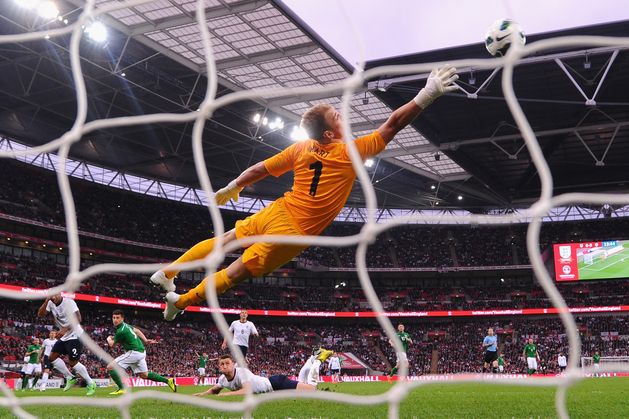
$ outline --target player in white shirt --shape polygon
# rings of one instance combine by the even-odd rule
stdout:
[[[237,367],[230,355],[224,355],[219,358],[218,365],[219,370],[222,374],[219,378],[217,384],[206,391],[194,394],[196,396],[201,396],[213,394],[226,395],[242,395],[246,394],[249,388],[254,394],[267,393],[273,391],[295,389],[301,391],[312,391],[316,390],[316,385],[307,384],[290,379],[285,375],[274,375],[268,378],[256,375],[246,368]],[[231,390],[230,392],[220,394],[223,389]]]
[[[247,310],[243,309],[240,314],[240,319],[232,322],[229,329],[233,336],[234,343],[239,347],[244,357],[246,357],[249,345],[249,339],[252,334],[258,337],[258,332],[255,326],[252,322],[247,320],[248,314]],[[227,340],[225,337],[220,348],[224,350],[227,346]]]
[[[323,362],[333,354],[333,351],[327,350],[323,348],[320,348],[313,351],[313,355],[309,357],[301,368],[298,375],[298,382],[316,386],[318,382],[321,363]]]
[[[59,329],[57,333],[58,341],[54,344],[48,359],[55,369],[62,373],[66,379],[66,384],[63,391],[68,391],[77,381],[76,377],[70,372],[65,363],[60,357],[63,355],[68,355],[69,363],[73,370],[85,380],[87,384],[87,391],[86,395],[90,396],[94,394],[96,389],[96,385],[89,375],[85,366],[79,361],[82,353],[83,346],[79,338],[83,333],[83,329],[78,323],[77,327],[73,327],[69,315],[75,315],[79,324],[81,321],[81,316],[77,305],[74,300],[61,296],[61,294],[56,294],[45,300],[38,310],[38,317],[45,317],[48,313],[52,314],[55,322]]]
[[[567,366],[567,360],[566,356],[562,353],[559,353],[557,361],[560,371],[561,372],[563,373],[565,370]]]
[[[333,378],[335,381],[339,381],[341,369],[341,361],[339,357],[335,352],[328,360],[328,365]]]
[[[52,364],[49,361],[49,357],[53,348],[57,341],[56,336],[56,330],[51,330],[48,338],[44,339],[42,346],[40,358],[42,361],[42,366],[43,372],[39,387],[39,391],[45,391],[50,372],[53,368]]]

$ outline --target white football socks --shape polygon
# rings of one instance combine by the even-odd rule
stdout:
[[[312,364],[310,371],[308,375],[307,384],[315,386],[317,386],[319,379],[319,372],[321,364],[321,361],[317,359]]]
[[[40,381],[40,386],[39,384],[40,389],[45,389],[47,385],[47,382],[49,377],[49,373],[46,372],[42,374],[42,377]]]
[[[86,368],[82,363],[78,362],[73,368],[75,372],[83,378],[84,378],[87,384],[91,385],[93,382],[91,378],[88,373]]]
[[[63,374],[66,379],[74,378],[74,376],[67,367],[65,363],[62,359],[58,358],[51,362],[52,363],[55,369],[56,369]]]

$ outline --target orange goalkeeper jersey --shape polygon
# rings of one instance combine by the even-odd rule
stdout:
[[[356,175],[351,162],[345,142],[339,143],[321,144],[314,139],[301,142],[295,143],[283,151],[264,161],[265,167],[271,175],[277,177],[291,170],[294,170],[294,183],[291,191],[285,193],[283,198],[286,207],[296,224],[305,234],[318,235],[332,222],[344,206],[353,186]],[[354,142],[362,159],[364,160],[381,152],[387,144],[376,130],[372,134],[358,138]]]

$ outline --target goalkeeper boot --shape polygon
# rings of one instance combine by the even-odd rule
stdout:
[[[66,382],[65,386],[63,390],[64,392],[68,391],[71,387],[77,383],[77,379],[74,377],[71,378],[66,380]]]
[[[96,388],[96,384],[97,383],[93,382],[87,386],[87,389],[86,396],[91,396],[95,394]]]
[[[170,388],[172,392],[177,392],[177,386],[174,378],[169,378],[167,384],[169,388]]]
[[[167,278],[164,272],[160,270],[154,273],[150,278],[150,283],[156,286],[160,286],[167,292],[173,292],[177,289],[174,283],[174,279],[172,280]]]
[[[165,299],[166,303],[166,307],[163,312],[164,319],[167,321],[172,321],[176,317],[185,310],[178,309],[175,305],[179,299],[180,295],[174,292],[167,292]]]

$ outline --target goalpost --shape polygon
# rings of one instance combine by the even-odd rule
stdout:
[[[588,254],[584,254],[583,257],[584,263],[588,265],[592,265],[593,263],[593,255],[590,253],[586,253]]]
[[[601,248],[599,249],[595,249],[591,250],[587,253],[583,253],[583,262],[588,265],[594,264],[596,260],[597,261],[601,259],[605,259],[607,255],[607,251]]]
[[[613,365],[622,365],[629,366],[629,356],[601,356],[599,365],[613,367]],[[581,356],[581,369],[584,370],[588,369],[594,366],[593,357],[589,356]],[[605,368],[607,373],[612,372]]]

